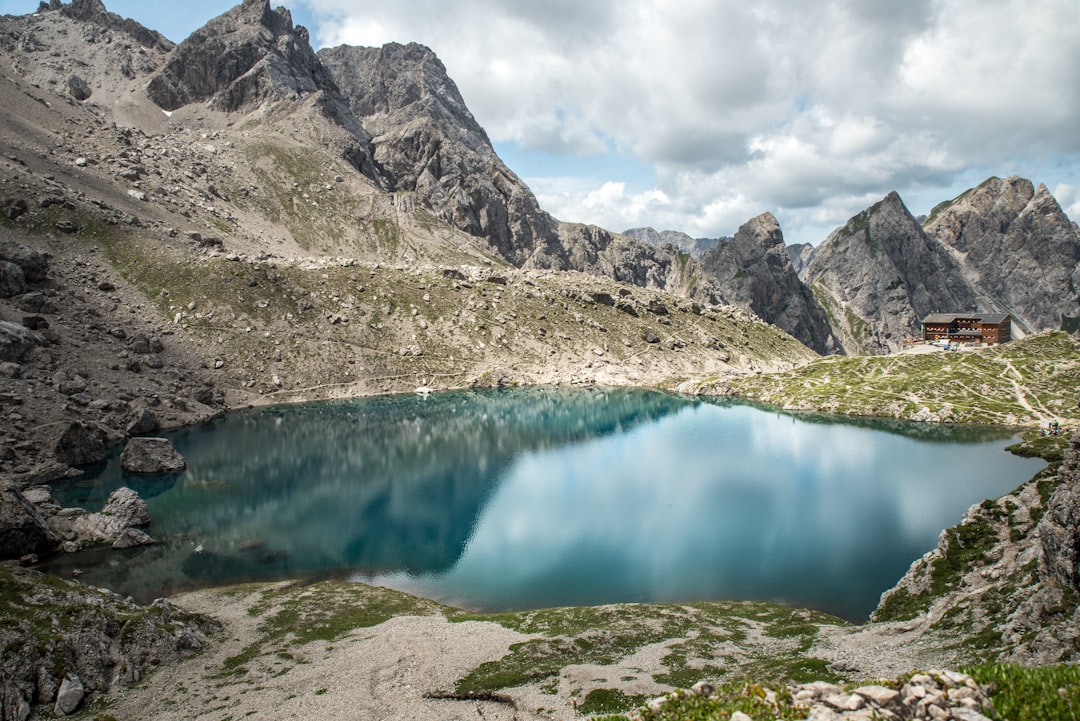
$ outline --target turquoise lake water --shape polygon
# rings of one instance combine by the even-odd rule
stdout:
[[[1010,436],[1000,430],[862,421],[787,414],[735,403],[703,401],[636,389],[549,389],[536,388],[382,397],[237,412],[200,427],[165,434],[189,461],[188,471],[172,478],[140,478],[122,473],[115,456],[97,476],[53,486],[59,502],[98,510],[111,490],[126,483],[146,498],[153,521],[149,531],[159,545],[127,551],[98,550],[66,556],[50,563],[47,570],[69,575],[77,566],[82,580],[145,600],[194,587],[285,577],[344,577],[385,585],[474,610],[500,610],[583,604],[747,599],[780,601],[863,621],[886,590],[974,503],[1012,490],[1043,467],[1043,461],[1014,457],[1003,450]]]

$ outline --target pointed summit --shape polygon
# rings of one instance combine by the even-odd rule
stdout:
[[[750,310],[766,321],[778,326],[809,347],[822,354],[837,352],[841,348],[833,335],[824,311],[807,286],[798,278],[785,245],[782,230],[775,216],[767,211],[744,223],[733,237],[704,252],[699,260],[702,266],[718,283],[727,301]]]
[[[975,295],[964,278],[959,265],[941,243],[928,237],[896,192],[891,192],[879,202],[848,220],[845,225],[835,230],[816,250],[802,275],[840,327],[834,326],[849,353],[887,353],[901,349],[903,339],[920,333],[920,320],[931,312],[975,310]]]
[[[292,27],[289,11],[272,12],[268,0],[245,0],[242,4],[212,20],[185,40],[147,86],[149,97],[162,108],[171,111],[193,102],[207,102],[214,109],[230,112],[254,109],[266,101],[300,98],[324,90],[336,88],[319,62],[309,44],[306,30]]]
[[[924,226],[928,234],[963,256],[973,284],[987,306],[992,302],[1013,316],[1021,326],[1030,331],[1062,327],[1063,317],[1080,317],[1080,234],[1045,185],[1040,183],[1036,189],[1028,179],[1014,176],[1006,179],[992,177],[954,199],[936,207]]]

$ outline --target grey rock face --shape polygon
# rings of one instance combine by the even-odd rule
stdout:
[[[752,219],[739,228],[734,237],[703,253],[700,258],[701,265],[716,280],[728,302],[751,311],[767,322],[774,324],[819,353],[826,354],[841,351],[841,345],[833,335],[828,318],[819,302],[795,272],[778,221],[769,212]]]
[[[111,493],[101,512],[85,514],[74,519],[72,527],[77,534],[86,538],[106,543],[113,544],[123,537],[127,529],[144,527],[150,523],[150,516],[146,505],[137,492],[127,487],[121,487]]]
[[[0,320],[0,361],[15,363],[21,363],[33,348],[47,344],[44,337],[22,325]]]
[[[833,320],[835,330],[848,353],[889,353],[901,348],[903,339],[921,334],[921,319],[932,312],[965,312],[979,310],[976,295],[966,280],[958,263],[941,243],[927,236],[895,192],[835,230],[818,248],[803,273],[803,281],[811,287]]]
[[[0,654],[0,699],[3,721],[23,721],[31,715],[31,703],[39,704],[38,716],[69,713],[99,695],[137,683],[147,669],[163,667],[205,646],[208,633],[220,627],[212,620],[190,615],[164,601],[142,608],[109,592],[53,577],[46,579],[42,574],[10,564],[0,566],[0,581],[5,589],[15,623],[6,623],[0,630],[0,645],[5,648],[22,648],[22,652]],[[58,672],[78,676],[78,684],[57,677]],[[77,686],[82,686],[83,695],[76,704]]]
[[[21,268],[17,264],[7,261],[0,261],[0,298],[10,298],[14,296],[22,294],[26,291],[26,283],[25,276]]]
[[[97,25],[104,28],[123,32],[132,37],[144,47],[167,52],[173,48],[174,44],[158,32],[150,30],[133,20],[108,12],[101,0],[73,0],[69,4],[51,3],[50,9],[59,11],[68,17]]]
[[[1080,238],[1073,224],[1044,185],[1035,189],[1030,181],[1015,176],[1005,179],[991,178],[953,200],[935,207],[925,225],[926,233],[963,256],[965,269],[987,308],[1011,313],[1016,321],[1031,331],[1060,328],[1063,316],[1080,319]]]
[[[19,265],[27,281],[34,282],[43,280],[47,277],[48,263],[44,255],[18,242],[6,239],[0,239],[0,261],[7,261]]]
[[[133,473],[152,474],[174,473],[184,470],[186,466],[186,460],[175,450],[170,442],[166,438],[138,437],[128,441],[120,457],[120,465],[126,470]]]
[[[1046,511],[1038,526],[1040,545],[1040,569],[1044,576],[1052,578],[1062,585],[1080,593],[1080,434],[1074,434],[1062,465],[1058,473],[1061,483],[1049,500]]]
[[[294,32],[287,10],[280,13],[272,11],[267,0],[245,0],[241,5],[212,20],[182,43],[162,70],[153,77],[147,87],[149,97],[163,109],[173,110],[192,102],[209,101],[212,107],[228,112],[254,107],[267,99],[292,98],[316,92],[325,87],[328,79],[317,62],[306,39]]]
[[[307,30],[300,26],[293,27],[291,14],[283,7],[271,11],[268,0],[245,0],[242,4],[212,20],[181,43],[161,70],[154,74],[147,86],[148,97],[165,110],[173,110],[193,102],[206,102],[213,108],[227,112],[248,112],[275,101],[297,101],[312,96],[315,105],[328,120],[344,128],[356,140],[339,149],[342,155],[380,188],[386,184],[372,158],[370,137],[354,115],[329,74],[311,48]]]
[[[815,246],[808,243],[802,243],[800,244],[792,244],[787,246],[787,250],[793,266],[797,274],[801,274],[810,261],[815,251]]]
[[[19,558],[26,554],[46,552],[57,546],[58,540],[50,530],[46,522],[31,503],[16,489],[5,489],[0,492],[0,559]]]
[[[57,694],[54,712],[58,715],[65,716],[74,712],[81,704],[85,696],[85,688],[77,675],[71,674],[67,674],[64,679]]]
[[[429,48],[414,43],[409,45],[389,44],[379,48],[337,47],[320,50],[318,56],[371,136],[375,149],[374,158],[397,192],[415,193],[428,207],[453,226],[483,240],[490,250],[519,267],[557,236],[555,220],[541,210],[530,189],[497,157],[484,130],[475,120],[441,62]]]
[[[127,435],[138,435],[153,432],[157,430],[159,425],[156,415],[150,409],[144,408],[137,412],[126,428]]]
[[[104,431],[94,426],[86,425],[77,421],[71,423],[58,440],[55,447],[55,455],[58,462],[73,466],[81,466],[102,463],[106,460],[106,437]]]
[[[69,92],[76,100],[83,101],[89,99],[92,94],[92,90],[85,80],[76,75],[72,75],[69,79],[67,84]]]

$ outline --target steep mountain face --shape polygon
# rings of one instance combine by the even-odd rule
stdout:
[[[301,101],[307,98],[329,120],[345,129],[354,140],[341,150],[341,154],[378,186],[385,187],[386,183],[371,157],[371,138],[349,108],[329,73],[318,60],[310,46],[307,30],[301,26],[293,27],[291,14],[283,7],[271,11],[269,0],[245,0],[242,4],[209,22],[190,36],[174,50],[166,64],[149,81],[145,89],[152,101],[168,112],[193,103],[205,103],[211,109],[228,113],[247,112],[281,101]]]
[[[773,214],[765,213],[752,219],[739,228],[734,237],[703,253],[700,259],[701,265],[717,282],[725,299],[730,303],[752,311],[764,320],[778,326],[817,352],[825,354],[841,351],[841,346],[833,334],[825,312],[808,287],[798,278],[785,245],[779,224]]]
[[[347,98],[350,107],[371,134],[375,160],[391,182],[391,190],[415,193],[442,219],[473,236],[484,238],[493,252],[519,267],[557,238],[557,222],[541,209],[531,191],[496,155],[485,132],[475,120],[442,63],[429,48],[416,44],[389,44],[379,48],[339,47],[320,50],[318,57]]]
[[[931,312],[972,311],[977,309],[977,296],[966,280],[959,264],[943,245],[927,236],[897,194],[893,192],[877,204],[857,215],[831,234],[817,249],[803,273],[803,279],[812,289],[829,315],[831,323],[847,352],[876,354],[893,352],[901,348],[903,339],[921,333],[921,319]]]
[[[655,246],[660,247],[671,245],[680,252],[689,254],[693,258],[697,259],[706,251],[729,239],[725,238],[712,239],[708,238],[694,238],[685,233],[671,230],[658,231],[649,227],[643,227],[624,230],[622,234],[648,243]]]
[[[1080,314],[1080,235],[1046,187],[1040,184],[1036,190],[1030,181],[1014,176],[1004,180],[994,177],[955,199],[937,206],[924,226],[928,235],[948,247],[962,260],[967,276],[978,293],[984,309],[1011,313],[1015,321],[1030,331],[1058,328]]]

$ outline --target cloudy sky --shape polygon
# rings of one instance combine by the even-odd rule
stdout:
[[[894,189],[917,215],[991,176],[1017,174],[1047,185],[1074,219],[1080,218],[1080,22],[1075,0],[677,0],[621,0],[290,0],[295,21],[308,27],[317,46],[417,41],[434,48],[506,163],[529,184],[547,210],[564,220],[594,223],[615,230],[646,225],[702,237],[729,235],[755,214],[770,210],[779,218],[788,242],[819,242],[832,229]],[[106,6],[178,40],[235,3],[228,0],[189,0],[183,3],[106,0]],[[36,9],[36,0],[0,0],[0,13],[21,13]]]

